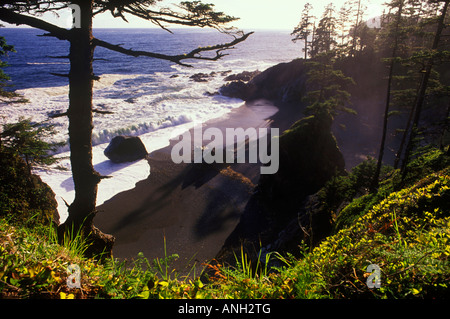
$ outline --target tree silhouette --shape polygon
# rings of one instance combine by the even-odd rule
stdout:
[[[437,17],[437,24],[433,39],[433,42],[431,47],[431,51],[428,58],[425,63],[416,100],[414,107],[414,114],[411,131],[406,148],[403,162],[402,163],[402,180],[405,179],[407,171],[407,164],[411,155],[412,150],[414,146],[414,141],[418,133],[418,128],[422,110],[425,101],[426,93],[432,72],[433,67],[435,64],[435,57],[439,54],[438,49],[441,39],[442,34],[446,26],[445,20],[450,2],[449,0],[443,1],[430,1],[430,3],[434,3],[443,4],[440,13]]]
[[[58,230],[61,237],[68,229],[76,233],[80,230],[92,243],[88,253],[94,253],[111,250],[115,239],[111,235],[102,234],[93,224],[96,208],[97,186],[104,177],[94,170],[92,161],[93,97],[93,81],[99,78],[94,76],[93,58],[96,47],[101,47],[131,56],[142,56],[170,61],[183,66],[192,66],[187,63],[190,59],[215,61],[226,55],[224,51],[247,39],[250,34],[226,27],[228,23],[238,19],[214,10],[214,6],[197,1],[184,1],[174,8],[158,8],[159,0],[75,0],[69,1],[37,0],[11,1],[7,0],[0,3],[0,20],[11,24],[26,25],[46,31],[46,35],[70,42],[68,58],[70,62],[69,74],[59,75],[69,77],[69,106],[66,113],[69,123],[70,155],[75,192],[75,198],[68,208],[68,218]],[[103,41],[94,37],[92,31],[93,19],[96,15],[109,11],[113,17],[127,21],[127,16],[135,16],[151,22],[168,31],[168,25],[178,25],[214,28],[231,36],[233,40],[228,43],[196,48],[184,54],[170,55],[144,51],[137,51]],[[68,8],[77,9],[79,17],[75,27],[68,30],[49,23],[38,17],[41,13],[50,12],[57,13]]]
[[[3,69],[9,65],[4,61],[0,60],[0,97],[11,97],[12,94],[9,92],[4,90],[4,89],[7,85],[7,81],[11,78],[6,74],[4,73]],[[2,56],[6,56],[11,52],[15,52],[14,47],[10,45],[8,45],[4,37],[0,37],[0,58],[4,57]],[[4,27],[1,24],[0,27]]]
[[[304,56],[305,61],[308,57],[308,45],[310,36],[314,30],[314,21],[315,17],[311,15],[311,11],[313,7],[310,3],[306,3],[304,7],[302,14],[301,20],[298,26],[293,30],[291,34],[293,37],[292,41],[295,42],[300,40],[304,40],[304,46],[303,50],[305,55]]]
[[[314,57],[322,53],[328,53],[335,49],[337,45],[337,20],[335,16],[335,6],[331,3],[326,6],[322,17],[319,22],[317,27],[314,32],[314,37],[312,41],[312,48],[310,51],[310,56]]]
[[[371,188],[372,191],[378,188],[379,180],[384,153],[387,131],[388,120],[391,100],[392,83],[394,75],[395,60],[398,56],[399,40],[399,32],[401,27],[402,17],[404,5],[404,0],[399,0],[398,2],[394,3],[397,8],[396,18],[394,24],[391,29],[391,35],[390,39],[393,39],[392,54],[389,63],[388,79],[386,97],[385,105],[385,109],[383,117],[383,124],[382,135],[378,155],[376,170],[372,181]]]

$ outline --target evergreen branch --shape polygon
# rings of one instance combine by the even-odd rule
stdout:
[[[200,1],[185,1],[175,6],[178,10],[173,10],[170,8],[161,8],[154,10],[148,8],[155,5],[156,1],[152,0],[148,1],[144,0],[140,1],[121,1],[120,4],[110,1],[105,2],[97,1],[95,4],[98,9],[93,15],[107,11],[110,11],[113,17],[127,20],[124,14],[128,14],[149,21],[167,31],[171,32],[163,23],[179,25],[205,27],[210,27],[218,30],[224,33],[228,33],[227,29],[221,26],[227,23],[239,19],[220,12],[215,12],[213,4],[205,4]]]
[[[18,25],[26,25],[49,32],[50,33],[45,35],[52,36],[57,38],[61,40],[70,40],[70,31],[59,27],[42,20],[22,14],[16,13],[11,10],[3,8],[0,8],[0,20],[11,24]]]
[[[50,75],[61,77],[64,77],[69,78],[69,74],[63,74],[50,72]]]
[[[236,38],[232,41],[228,43],[205,47],[200,47],[193,50],[186,54],[178,55],[168,55],[157,53],[145,51],[137,51],[130,49],[123,48],[122,46],[113,44],[94,38],[92,42],[94,46],[98,46],[130,56],[137,57],[143,56],[165,60],[167,60],[183,66],[192,67],[192,66],[181,61],[191,59],[204,60],[215,61],[228,54],[221,53],[225,50],[231,49],[237,44],[246,40],[253,32],[244,34],[240,38]],[[210,52],[215,50],[215,56],[202,56],[201,53],[206,52]]]
[[[66,55],[68,56],[46,56],[47,58],[60,59],[70,59],[70,56]]]

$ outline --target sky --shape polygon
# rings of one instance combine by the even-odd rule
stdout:
[[[292,30],[299,22],[304,5],[308,2],[312,3],[314,7],[314,15],[320,17],[325,6],[331,2],[339,9],[346,0],[244,0],[204,0],[205,3],[213,3],[217,11],[222,11],[226,14],[241,18],[231,24],[236,27],[247,31],[259,29],[285,29]],[[94,18],[94,28],[140,28],[155,27],[155,25],[147,21],[133,17],[129,17],[129,23],[112,17],[109,13],[107,13]],[[387,0],[362,0],[367,7],[366,14],[366,18],[370,18],[382,14],[382,5]],[[59,18],[49,14],[44,16],[46,21],[64,27],[68,24],[68,19],[70,19],[70,13],[68,9],[67,12],[62,12]],[[163,0],[164,4],[177,3],[180,1],[172,0]]]

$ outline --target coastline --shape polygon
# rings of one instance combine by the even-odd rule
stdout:
[[[174,139],[168,146],[150,153],[148,159],[150,174],[148,178],[137,183],[135,188],[118,194],[98,207],[98,213],[93,223],[101,230],[116,237],[116,242],[113,248],[113,257],[132,259],[142,252],[147,259],[163,258],[167,255],[178,254],[180,258],[172,264],[180,274],[188,274],[195,263],[197,272],[202,270],[202,265],[215,257],[222,247],[226,239],[238,224],[241,214],[259,179],[259,164],[202,164],[186,163],[176,164],[172,162],[170,154],[173,145],[180,140]],[[273,127],[274,123],[273,118],[280,118],[278,108],[266,100],[258,100],[234,109],[219,118],[213,119],[203,124],[204,130],[210,127],[218,128],[224,132],[226,128],[253,128]],[[292,116],[286,115],[287,123],[294,120]]]

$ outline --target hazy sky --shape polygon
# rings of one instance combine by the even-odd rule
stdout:
[[[308,2],[312,3],[314,7],[314,14],[320,18],[324,7],[331,2],[339,9],[346,0],[322,0],[318,1],[312,0],[205,0],[202,2],[215,4],[216,10],[225,12],[227,14],[240,18],[240,20],[232,23],[232,25],[246,30],[257,29],[287,29],[292,30],[299,22],[304,5]],[[115,19],[108,13],[97,17],[94,21],[94,27],[103,28],[117,28],[121,27],[136,28],[155,27],[151,23],[138,18],[130,17],[128,24],[120,19]],[[368,8],[366,12],[368,18],[381,14],[382,10],[382,5],[387,0],[362,0]],[[67,25],[67,20],[69,16],[69,11],[62,13],[59,19],[52,15],[45,15],[46,21],[62,26]],[[180,1],[172,0],[164,0],[163,3],[177,3]]]

